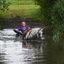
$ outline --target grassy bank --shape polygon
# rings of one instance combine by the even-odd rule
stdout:
[[[8,19],[9,18],[13,18],[17,16],[29,18],[33,18],[39,20],[41,19],[39,15],[39,9],[38,11],[39,7],[40,6],[33,4],[35,3],[31,0],[16,0],[10,1],[12,0],[6,0],[6,3],[10,2],[12,4],[9,6],[9,10],[4,12],[8,13],[7,14],[6,17]],[[24,4],[19,4],[19,3],[23,3]],[[3,13],[3,15],[4,15],[4,14]],[[38,15],[37,16],[37,14],[38,14]],[[38,16],[39,16],[39,17],[38,18]]]
[[[30,5],[13,5],[15,6],[12,5],[10,6],[9,7],[9,11],[7,11],[8,15],[9,15],[8,18],[13,18],[17,16],[29,18],[33,18],[33,14],[32,13],[36,14],[34,13],[36,13],[36,9],[40,8],[38,7],[40,6]]]
[[[10,0],[6,0],[6,3],[10,2],[12,5],[34,5],[34,2],[31,0],[12,0],[14,1]]]

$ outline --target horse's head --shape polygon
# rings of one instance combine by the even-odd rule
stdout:
[[[37,33],[37,38],[42,38],[43,32],[42,30],[44,29],[39,29]]]

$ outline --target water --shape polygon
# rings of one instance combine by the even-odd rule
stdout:
[[[0,64],[64,64],[64,46],[63,42],[64,44],[63,38],[60,42],[59,40],[59,43],[55,43],[52,39],[53,38],[48,35],[45,35],[45,39],[41,41],[28,41],[16,40],[15,36],[15,32],[14,34],[13,29],[3,29],[5,30],[0,30]]]

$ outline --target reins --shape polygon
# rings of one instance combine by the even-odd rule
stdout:
[[[38,34],[40,33],[38,32],[42,29],[40,28],[37,33]]]

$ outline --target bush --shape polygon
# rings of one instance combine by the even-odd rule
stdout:
[[[5,12],[1,10],[0,11],[0,29],[3,29],[4,27],[4,19],[7,19],[8,18],[8,14]]]
[[[54,28],[54,34],[55,34],[53,38],[58,40],[60,36],[64,33],[64,0],[57,0],[55,5],[54,6],[52,10],[52,15],[51,20],[52,18],[52,24]],[[56,38],[56,36],[57,36],[57,37]]]
[[[56,0],[34,0],[35,3],[40,6],[41,13],[40,11],[42,18],[43,16],[42,20],[45,21],[46,24],[51,24],[51,10],[53,5],[55,1]]]
[[[53,40],[54,39],[55,40],[59,40],[60,36],[64,33],[64,0],[34,0],[36,4],[38,4],[40,7],[41,13],[40,11],[42,18],[42,21],[45,21],[45,23],[51,25],[53,29],[54,28],[53,32],[54,34]],[[43,15],[44,16],[42,16],[42,15]]]
[[[58,0],[54,6],[52,10],[52,17],[53,23],[58,24],[59,22],[59,24],[64,22],[64,0]]]
[[[10,3],[3,4],[1,1],[1,0],[0,1],[0,29],[4,28],[4,26],[3,22],[4,24],[3,20],[7,18],[7,13],[6,12],[8,9],[8,5],[9,7]]]

